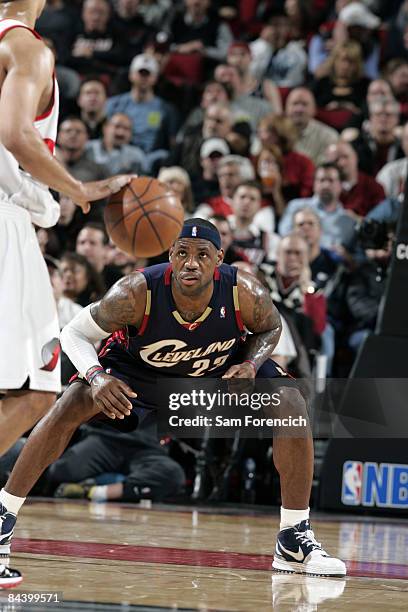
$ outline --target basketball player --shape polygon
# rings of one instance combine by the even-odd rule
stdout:
[[[155,409],[155,391],[161,376],[192,377],[203,376],[248,379],[258,376],[271,378],[284,374],[269,357],[278,342],[281,330],[280,318],[267,291],[254,276],[222,263],[223,253],[219,232],[211,222],[196,218],[186,221],[179,237],[170,250],[170,264],[159,264],[123,278],[100,301],[85,308],[63,330],[61,340],[63,349],[78,369],[79,375],[52,410],[41,420],[30,436],[4,489],[0,491],[0,551],[6,564],[17,514],[28,493],[45,468],[60,456],[78,426],[101,413],[118,427],[129,426],[134,428],[147,409]],[[315,540],[310,526],[308,505],[313,471],[313,449],[311,436],[299,437],[277,436],[273,443],[274,461],[280,475],[282,496],[281,523],[273,567],[285,571],[326,575],[345,575],[344,562],[329,556]],[[306,414],[306,405],[300,393],[282,378],[284,410],[289,414]],[[18,570],[4,569],[0,582],[9,586],[22,580]],[[93,344],[109,337],[98,358]]]
[[[87,213],[90,201],[107,197],[129,181],[130,177],[121,177],[85,184],[75,180],[53,156],[58,122],[58,87],[54,74],[54,56],[33,29],[35,23],[45,4],[45,0],[0,0],[0,345],[3,349],[0,358],[0,411],[0,456],[51,407],[60,388],[58,329],[57,314],[46,266],[41,255],[32,224],[43,227],[50,227],[58,221],[59,206],[48,190],[48,186],[68,196]]]

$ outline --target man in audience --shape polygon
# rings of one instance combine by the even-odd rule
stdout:
[[[87,223],[78,234],[76,244],[76,252],[86,258],[103,278],[105,286],[109,288],[118,280],[122,277],[120,270],[114,266],[110,265],[106,265],[108,238],[104,226],[96,223]]]
[[[105,83],[95,77],[90,77],[83,81],[81,85],[77,102],[80,110],[80,117],[85,124],[88,130],[89,139],[94,139],[102,137],[102,127],[106,119],[106,106],[107,96]]]
[[[311,272],[311,277],[317,290],[325,288],[328,282],[334,277],[339,265],[342,260],[337,253],[321,246],[322,229],[320,216],[314,208],[306,207],[298,210],[293,216],[293,227],[294,231],[303,237],[308,246],[308,255]]]
[[[103,138],[92,140],[87,143],[87,157],[97,163],[102,164],[109,169],[111,174],[120,174],[124,173],[137,174],[143,174],[144,170],[149,171],[146,156],[140,148],[130,144],[132,137],[132,123],[130,119],[126,114],[120,113],[116,113],[109,119],[107,119],[103,127]]]
[[[214,214],[220,214],[227,217],[233,214],[232,203],[232,198],[235,191],[239,184],[245,181],[250,181],[255,179],[255,173],[252,165],[248,159],[244,157],[236,155],[225,155],[219,162],[217,168],[217,174],[219,186],[219,195],[207,199],[207,201],[199,206],[196,211],[196,215],[203,218],[207,218]]]
[[[279,223],[279,233],[283,236],[290,233],[293,228],[293,216],[296,211],[305,207],[310,207],[317,211],[321,220],[323,229],[321,243],[325,248],[341,250],[353,247],[355,232],[355,222],[346,212],[339,199],[342,189],[340,172],[337,166],[327,163],[317,167],[314,182],[314,195],[310,198],[301,198],[293,200],[289,203]]]
[[[288,16],[284,13],[277,11],[270,17],[268,24],[262,30],[258,39],[250,44],[252,55],[252,71],[259,78],[265,77],[270,79],[279,87],[295,87],[303,84],[307,63],[307,55],[300,41],[291,40],[291,25]]]
[[[298,130],[299,135],[295,143],[294,150],[307,156],[317,165],[325,161],[325,151],[328,146],[337,142],[339,138],[338,133],[332,128],[315,119],[316,107],[315,99],[313,93],[308,89],[304,87],[299,87],[292,90],[289,94],[286,103],[286,114],[292,121]]]
[[[255,131],[259,120],[271,113],[271,106],[269,102],[262,98],[250,95],[246,92],[244,80],[237,67],[226,64],[220,64],[215,70],[214,76],[216,80],[227,85],[232,92],[231,107],[234,112],[236,121],[245,121],[251,124],[253,130]]]
[[[336,164],[341,173],[342,185],[342,191],[340,196],[340,200],[346,210],[358,217],[363,217],[375,206],[385,198],[384,188],[374,178],[363,172],[359,171],[358,166],[358,157],[354,148],[346,141],[340,140],[337,144],[333,144],[329,146],[326,152],[326,161]]]
[[[108,98],[107,111],[108,118],[119,112],[128,115],[132,121],[133,127],[132,144],[139,147],[146,153],[154,151],[159,158],[165,157],[174,142],[178,127],[178,116],[176,110],[166,102],[155,95],[154,89],[159,73],[159,65],[153,56],[146,54],[136,55],[132,61],[129,71],[129,79],[132,87],[129,92]]]
[[[100,74],[113,75],[118,66],[125,65],[127,61],[126,42],[114,28],[111,22],[111,3],[107,0],[85,0],[83,4],[80,24],[74,38],[70,57],[67,63],[81,74]]]
[[[184,4],[175,14],[169,26],[169,31],[173,38],[172,51],[179,53],[186,54],[199,53],[204,57],[217,62],[223,61],[225,59],[228,47],[232,41],[232,34],[229,27],[225,22],[221,21],[215,10],[210,7],[211,3],[210,0],[184,0]]]
[[[404,197],[405,185],[408,173],[408,123],[406,123],[402,131],[401,142],[402,149],[405,156],[402,158],[385,164],[377,175],[377,180],[383,187],[388,198],[401,199]]]
[[[361,170],[372,176],[376,175],[386,163],[402,157],[402,153],[399,140],[396,134],[396,129],[399,122],[399,104],[394,100],[386,98],[376,100],[369,105],[369,119],[367,125],[362,128],[360,132],[351,129],[347,135],[347,139],[351,142],[357,153],[359,161],[359,166]]]
[[[193,128],[184,134],[171,155],[167,165],[180,165],[193,177],[197,176],[200,172],[200,158],[199,151],[204,140],[211,138],[218,138],[225,139],[230,131],[233,123],[233,116],[229,104],[212,104],[206,108],[204,118],[202,125]]]
[[[278,235],[271,232],[262,231],[254,222],[255,216],[261,207],[262,199],[262,187],[255,181],[247,181],[240,184],[235,190],[232,201],[232,208],[235,214],[229,218],[234,236],[233,245],[243,250],[245,255],[253,266],[259,266],[264,259],[272,260],[276,260],[276,250],[280,240]]]
[[[104,166],[96,163],[88,158],[86,153],[86,149],[88,141],[88,132],[85,124],[80,118],[74,117],[67,117],[61,124],[59,128],[57,140],[57,158],[68,168],[70,173],[77,179],[83,181],[94,181],[106,178],[110,175]]]

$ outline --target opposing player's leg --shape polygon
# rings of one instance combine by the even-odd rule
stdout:
[[[0,402],[0,456],[6,453],[24,433],[33,428],[36,424],[49,410],[56,400],[56,394],[51,392],[47,392],[27,390],[28,391],[11,391],[6,394]]]
[[[314,461],[313,442],[305,399],[296,386],[296,382],[292,378],[286,381],[284,376],[278,379],[279,385],[276,390],[279,394],[280,402],[278,407],[274,407],[272,417],[286,417],[290,416],[294,419],[304,419],[305,427],[275,428],[273,440],[273,454],[275,466],[280,476],[282,506],[281,513],[280,529],[277,539],[272,568],[278,570],[293,573],[333,576],[344,576],[346,572],[345,564],[339,559],[330,556],[316,540],[309,521],[309,503],[312,484]],[[269,359],[259,371],[261,378],[274,378],[282,372],[274,367],[274,363]]]
[[[0,492],[0,564],[0,588],[15,586],[21,582],[22,578],[18,571],[8,568],[11,541],[18,512],[30,490],[46,468],[62,454],[78,426],[87,421],[99,412],[92,400],[90,387],[77,381],[70,386],[54,407],[35,427],[15,465],[11,475],[5,487]]]

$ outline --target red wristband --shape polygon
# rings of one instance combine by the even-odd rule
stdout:
[[[256,375],[257,371],[257,369],[256,365],[254,361],[250,360],[247,359],[246,361],[245,359],[243,363],[247,363],[251,364],[254,369]]]

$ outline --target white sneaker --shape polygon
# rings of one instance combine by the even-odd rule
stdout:
[[[272,568],[279,571],[321,576],[346,576],[346,566],[342,560],[332,557],[324,550],[319,542],[317,542],[311,529],[309,521],[305,520],[294,526],[282,530],[278,533]]]

